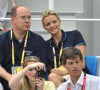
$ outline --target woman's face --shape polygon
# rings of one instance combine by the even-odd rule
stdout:
[[[26,75],[30,81],[31,80],[34,81],[36,76],[36,70],[34,69],[31,70],[26,73]],[[28,62],[27,65],[33,64],[35,62]]]
[[[54,15],[51,15],[47,16],[45,19],[44,17],[43,23],[43,27],[52,35],[54,35],[58,33],[60,29],[60,27],[61,21]]]

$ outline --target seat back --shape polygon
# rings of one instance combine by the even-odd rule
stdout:
[[[91,74],[92,75],[96,76],[97,74],[97,67],[98,61],[96,57],[97,56],[86,56],[85,59],[85,63],[89,70]]]

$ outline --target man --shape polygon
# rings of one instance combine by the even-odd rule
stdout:
[[[68,48],[63,51],[63,54],[62,58],[63,62],[63,66],[68,70],[70,76],[68,80],[64,83],[59,86],[57,90],[100,90],[100,78],[98,77],[87,74],[82,71],[83,67],[82,64],[83,66],[83,58],[81,53],[77,48],[71,47],[72,48]]]
[[[24,57],[29,55],[31,56],[35,56],[39,57],[41,62],[45,63],[46,67],[47,66],[46,55],[47,57],[46,52],[47,54],[45,47],[45,42],[42,37],[34,33],[29,30],[30,29],[31,21],[31,15],[28,9],[24,6],[20,5],[21,6],[16,6],[12,8],[11,15],[11,19],[13,26],[12,30],[8,31],[9,32],[3,33],[0,37],[0,65],[1,63],[0,70],[0,75],[1,79],[0,80],[3,85],[5,90],[9,90],[7,82],[11,79],[11,72],[12,74],[16,74],[16,72],[18,72],[22,69],[22,65],[23,63]],[[5,80],[7,81],[4,81]]]

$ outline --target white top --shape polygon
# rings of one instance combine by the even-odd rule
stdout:
[[[57,89],[58,90],[67,90],[68,88],[68,84],[71,89],[72,90],[82,90],[83,81],[84,77],[84,75],[83,71],[79,79],[76,84],[76,85],[73,84],[71,79],[69,76],[69,79],[64,83],[60,85]],[[85,90],[100,90],[100,77],[94,76],[87,74],[86,75],[86,81]]]

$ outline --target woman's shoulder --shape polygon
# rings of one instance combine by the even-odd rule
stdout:
[[[65,33],[72,34],[80,33],[80,31],[78,30],[70,30],[72,31],[68,31]]]
[[[44,89],[42,90],[56,90],[54,83],[50,81],[44,81]]]

